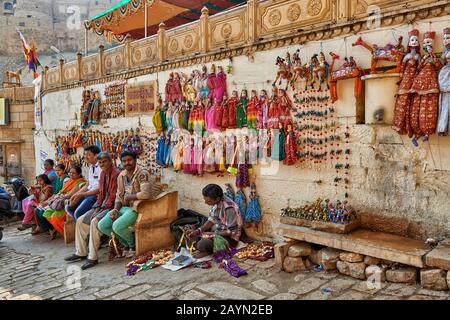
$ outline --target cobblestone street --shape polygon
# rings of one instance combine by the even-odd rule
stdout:
[[[125,261],[107,262],[107,248],[100,249],[100,265],[81,273],[81,288],[70,289],[66,284],[71,272],[63,258],[73,252],[72,245],[66,246],[61,238],[51,241],[47,235],[31,236],[30,231],[23,233],[16,231],[17,224],[12,224],[5,228],[5,235],[0,244],[0,263],[2,272],[0,276],[0,300],[42,299],[89,300],[105,299],[130,300],[165,299],[196,300],[217,299],[243,299],[260,300],[267,299],[304,300],[351,299],[355,300],[366,299],[382,300],[409,299],[450,299],[449,292],[436,292],[422,289],[418,286],[413,286],[385,283],[380,290],[368,290],[366,282],[343,276],[338,273],[317,273],[313,271],[290,274],[281,272],[275,268],[273,259],[266,262],[247,260],[238,264],[250,273],[238,279],[233,278],[215,265],[210,269],[205,270],[190,268],[175,272],[159,268],[140,272],[133,276],[126,276]]]

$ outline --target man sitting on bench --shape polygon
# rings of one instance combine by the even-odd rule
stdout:
[[[139,200],[149,200],[154,198],[159,195],[162,191],[160,184],[156,182],[155,177],[151,176],[149,172],[137,165],[137,155],[131,152],[126,151],[121,154],[120,158],[124,169],[118,177],[117,183],[118,185],[114,209],[101,220],[98,225],[98,229],[104,234],[110,236],[113,232],[124,247],[124,253],[128,248],[127,258],[133,257],[135,253],[135,241],[134,234],[130,231],[129,227],[134,224],[138,217],[138,213],[135,210],[135,203]]]
[[[86,262],[81,268],[83,270],[95,266],[98,262],[98,257],[97,252],[100,246],[101,233],[97,228],[98,222],[107,215],[109,211],[113,208],[117,191],[117,179],[121,171],[114,166],[112,158],[110,154],[106,152],[101,152],[97,158],[99,166],[101,170],[100,177],[99,193],[96,202],[90,210],[78,219],[76,223],[75,236],[76,253],[66,258],[65,261],[72,262],[88,258]],[[89,242],[89,252],[88,249],[88,240]]]

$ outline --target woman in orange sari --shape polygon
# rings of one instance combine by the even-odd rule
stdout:
[[[87,182],[81,175],[82,170],[79,166],[75,166],[71,168],[69,173],[70,179],[65,182],[62,188],[59,193],[55,195],[47,201],[49,205],[41,215],[53,226],[54,230],[51,231],[51,237],[53,240],[56,236],[56,231],[62,235],[63,235],[64,231],[64,224],[66,217],[66,213],[64,209],[65,201],[71,198],[72,195],[79,191],[79,189]]]

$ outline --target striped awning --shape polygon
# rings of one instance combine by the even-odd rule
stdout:
[[[198,20],[201,15],[201,10],[204,6],[209,9],[209,14],[212,15],[223,11],[230,8],[244,4],[247,0],[211,0],[207,1],[201,0],[123,0],[111,8],[97,15],[86,22],[85,27],[92,30],[99,35],[104,35],[110,42],[114,39],[120,42],[128,35],[133,39],[142,39],[145,35],[145,2],[147,2],[148,17],[147,32],[149,36],[157,33],[158,25],[163,21],[168,29]]]

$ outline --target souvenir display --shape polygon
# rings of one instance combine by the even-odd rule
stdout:
[[[338,100],[337,85],[337,81],[351,79],[355,78],[354,93],[355,98],[361,97],[362,91],[362,81],[361,77],[364,76],[364,71],[361,67],[357,66],[356,62],[352,56],[349,58],[345,57],[345,63],[337,70],[331,72],[330,81],[330,86],[331,98],[333,103]],[[330,51],[330,54],[333,58],[333,60],[338,60],[340,57]]]
[[[154,268],[165,264],[173,258],[173,254],[170,249],[154,251],[143,254],[138,257],[126,265],[127,271],[127,275],[131,276],[139,272]]]
[[[81,126],[80,124],[81,129],[87,129],[89,126],[98,124],[100,119],[100,106],[101,102],[100,98],[100,94],[98,91],[88,90],[83,90],[83,96],[82,100],[83,100],[81,111]]]
[[[265,242],[261,242],[263,243],[250,244],[244,248],[238,251],[235,256],[239,259],[249,259],[261,261],[266,261],[270,259],[274,258],[274,247],[273,243]]]
[[[371,45],[366,43],[360,36],[352,46],[361,46],[370,51],[372,55],[371,66],[370,74],[376,74],[377,72],[376,68],[378,63],[381,61],[395,62],[397,67],[387,72],[392,73],[401,73],[402,65],[404,58],[405,53],[405,49],[402,43],[404,37],[399,37],[398,42],[396,46],[390,43],[383,47],[380,47],[376,45]]]
[[[421,57],[420,56],[419,31],[415,29],[409,32],[409,36],[408,48],[406,54],[402,60],[400,71],[400,80],[396,98],[394,113],[394,122],[393,129],[400,134],[408,134],[411,138],[413,134],[410,123],[410,114],[412,99],[411,89],[414,79],[415,78]]]
[[[251,185],[250,200],[247,207],[245,214],[243,214],[244,222],[248,224],[253,222],[258,224],[261,220],[261,209],[259,201],[259,197],[256,190],[256,186],[254,182]]]
[[[236,106],[236,128],[240,128],[247,127],[247,122],[248,102],[248,93],[246,89],[242,90],[241,95],[239,101]]]
[[[441,57],[441,63],[443,66],[439,74],[439,85],[441,93],[440,98],[440,105],[438,123],[438,127],[437,131],[439,134],[446,135],[450,132],[450,28],[446,28],[444,31],[443,41],[444,39],[444,51]]]
[[[413,145],[418,146],[417,139],[420,138],[427,142],[429,136],[436,132],[439,104],[439,91],[438,74],[441,67],[441,64],[434,52],[434,48],[435,32],[425,32],[423,47],[425,53],[420,62],[418,68],[418,72],[414,78],[411,88],[411,92],[413,95],[411,107],[410,120],[411,129],[413,134]]]
[[[104,92],[105,100],[106,101],[102,102],[101,109],[100,118],[103,119],[117,118],[125,115],[125,86],[127,83],[126,79],[122,81],[118,81],[111,84],[106,87]]]
[[[357,219],[357,214],[346,200],[342,202],[338,200],[333,204],[329,199],[324,200],[318,199],[313,203],[297,208],[289,208],[282,209],[281,216],[286,217],[302,219],[314,221],[319,221],[343,224],[347,224]]]

